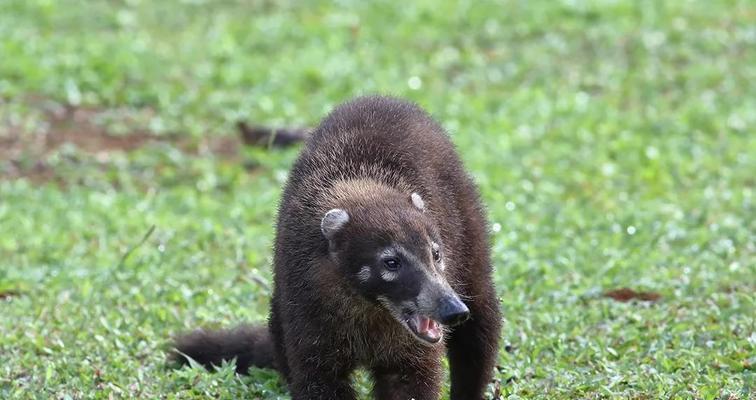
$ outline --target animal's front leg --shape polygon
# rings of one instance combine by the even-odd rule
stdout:
[[[415,363],[372,368],[372,372],[375,383],[374,393],[376,400],[438,400],[440,396],[440,384],[443,375],[439,356],[430,356]]]
[[[484,391],[487,385],[491,380],[496,362],[501,324],[498,300],[490,280],[479,282],[471,282],[466,289],[466,297],[472,300],[466,302],[471,314],[470,319],[458,326],[454,327],[447,341],[451,378],[451,391],[450,400],[483,400]]]
[[[335,370],[329,365],[325,365],[318,363],[319,367],[313,363],[304,362],[291,365],[290,374],[291,381],[289,387],[291,394],[292,400],[352,400],[356,399],[356,395],[351,385],[350,380],[351,371],[347,370]]]
[[[356,399],[356,395],[350,384],[348,379],[340,379],[331,381],[321,376],[311,376],[301,380],[297,380],[293,381],[290,388],[291,392],[291,396],[293,400],[352,400]]]
[[[301,338],[308,338],[317,337],[322,328],[301,324],[297,330],[297,335],[287,335],[285,343],[286,347],[286,356],[288,367],[289,389],[293,400],[356,400],[356,395],[351,385],[351,375],[354,370],[353,357],[337,349],[345,348],[331,341],[317,341],[305,340]]]

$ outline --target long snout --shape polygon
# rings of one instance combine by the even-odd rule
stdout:
[[[438,309],[438,318],[440,323],[447,326],[456,326],[466,321],[470,316],[470,312],[468,308],[461,300],[457,294],[450,294],[443,297],[440,301]]]

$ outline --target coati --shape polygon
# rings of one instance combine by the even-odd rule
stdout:
[[[187,356],[208,367],[235,358],[238,372],[245,372],[250,366],[276,368],[284,378],[294,399],[354,399],[349,377],[356,368],[366,368],[373,376],[376,399],[439,399],[444,352],[448,356],[451,379],[451,399],[482,399],[496,361],[500,330],[500,313],[491,274],[487,225],[477,191],[443,129],[418,106],[401,100],[378,96],[359,98],[335,108],[313,132],[292,169],[279,208],[274,258],[274,285],[268,328],[247,326],[231,330],[211,332],[200,330],[177,339],[175,357],[181,362]]]

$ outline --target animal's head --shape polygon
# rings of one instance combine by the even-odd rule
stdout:
[[[447,266],[444,246],[438,231],[432,220],[425,212],[424,202],[418,194],[414,193],[407,198],[380,201],[329,210],[321,219],[321,232],[328,241],[330,256],[338,268],[346,273],[353,288],[362,295],[384,308],[405,328],[424,344],[433,344],[439,342],[443,335],[444,326],[450,327],[464,322],[469,316],[469,310],[447,281],[445,270]]]

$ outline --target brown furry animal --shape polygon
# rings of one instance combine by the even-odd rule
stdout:
[[[207,366],[234,358],[241,373],[251,366],[276,368],[285,378],[293,399],[355,399],[349,376],[357,368],[366,368],[374,378],[377,399],[438,399],[442,382],[442,356],[447,353],[451,372],[451,399],[483,399],[485,387],[491,378],[497,354],[500,329],[500,313],[491,275],[486,221],[475,188],[442,128],[417,106],[397,99],[365,96],[336,108],[314,131],[291,172],[279,211],[275,249],[275,282],[268,331],[255,326],[217,332],[197,331],[176,341],[176,350]]]

